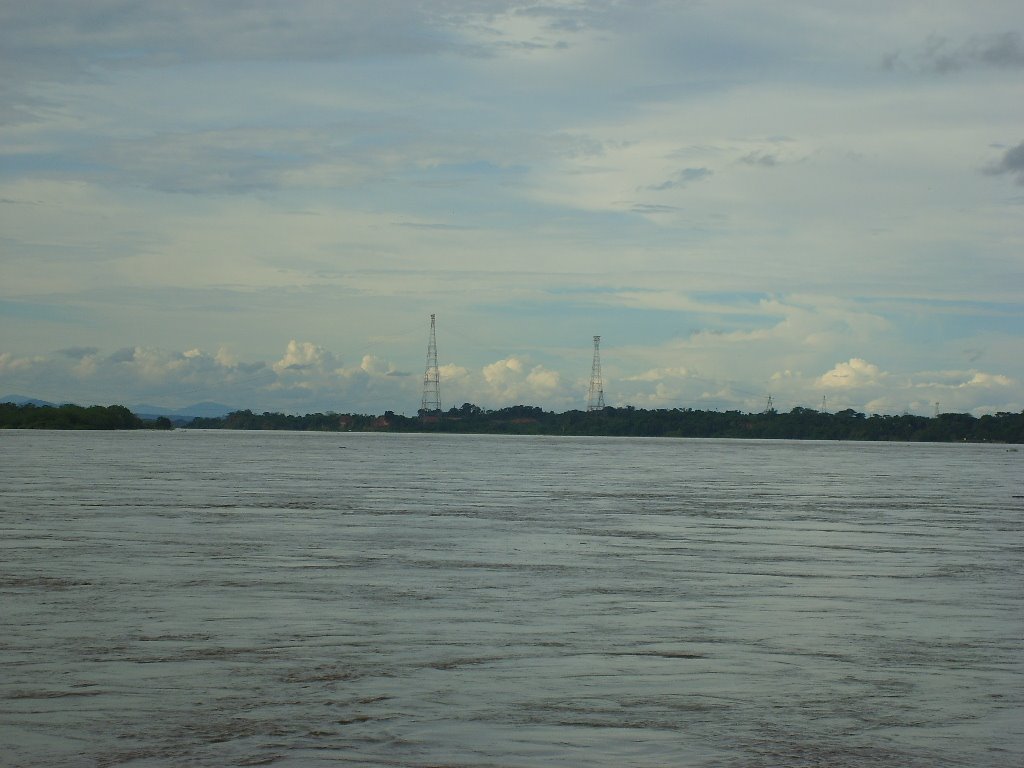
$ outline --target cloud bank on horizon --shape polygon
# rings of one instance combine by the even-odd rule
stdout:
[[[606,401],[613,406],[761,409],[769,393],[777,407],[850,407],[871,412],[1020,411],[1024,405],[1024,15],[1016,2],[804,3],[550,2],[478,1],[175,3],[55,0],[0,6],[0,391],[58,400],[153,403],[173,407],[210,399],[259,410],[414,412],[419,403],[430,313],[437,313],[443,405],[584,407],[594,334],[601,334]]]

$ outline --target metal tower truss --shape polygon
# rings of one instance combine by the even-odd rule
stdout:
[[[441,404],[439,386],[439,373],[437,355],[435,324],[435,314],[430,314],[430,330],[423,386],[423,393],[420,414],[425,415],[440,413],[441,409]]]
[[[603,410],[605,406],[599,347],[600,343],[600,336],[593,336],[594,350],[590,382],[588,394],[587,411],[598,411]]]

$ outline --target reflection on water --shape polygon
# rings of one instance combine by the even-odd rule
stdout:
[[[999,446],[205,432],[168,433],[0,433],[3,538],[0,542],[0,717],[5,765],[710,766],[1013,766],[1024,763],[1024,458]]]

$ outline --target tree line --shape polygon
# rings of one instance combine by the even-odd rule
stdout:
[[[164,416],[151,421],[144,420],[122,405],[101,406],[97,405],[85,407],[73,404],[54,406],[28,403],[20,405],[7,402],[0,404],[0,428],[25,429],[53,429],[66,430],[70,429],[103,430],[172,429],[172,423]]]
[[[684,408],[649,409],[607,407],[601,410],[554,412],[523,404],[489,411],[467,402],[458,408],[407,416],[388,411],[381,415],[329,413],[294,415],[271,412],[236,411],[222,417],[194,419],[185,426],[195,429],[418,432],[585,436],[692,437],[827,440],[1024,443],[1024,413],[1002,412],[978,417],[965,413],[945,413],[934,416],[865,414],[848,409],[834,413],[799,407],[787,412],[744,413],[737,410],[709,411]],[[43,429],[170,429],[174,426],[165,416],[147,422],[122,405],[84,407],[72,404],[58,406],[0,403],[0,428]]]
[[[699,437],[822,440],[1024,443],[1024,413],[1003,412],[978,417],[965,413],[945,413],[933,416],[865,414],[849,409],[833,413],[798,407],[786,412],[745,413],[738,411],[708,411],[678,408],[670,409],[605,408],[598,411],[571,410],[559,414],[534,406],[518,405],[490,411],[468,403],[444,412],[421,413],[411,417],[388,411],[381,415],[317,413],[301,416],[267,412],[237,411],[220,418],[197,418],[185,426],[196,429],[424,432],[492,434],[669,437]]]

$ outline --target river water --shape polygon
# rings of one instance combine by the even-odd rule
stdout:
[[[1020,766],[1024,756],[1024,455],[1009,446],[191,431],[164,433],[0,432],[0,764],[7,766],[691,766],[725,768],[753,766]]]

